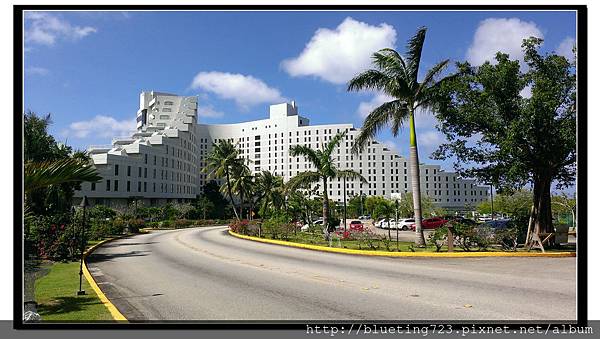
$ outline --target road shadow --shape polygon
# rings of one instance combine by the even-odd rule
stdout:
[[[116,253],[99,253],[95,252],[87,258],[87,261],[91,263],[107,261],[111,261],[117,258],[135,257],[146,256],[152,251],[128,251],[130,252]]]
[[[139,242],[121,243],[123,242],[117,243],[108,243],[104,245],[103,246],[103,247],[110,248],[120,247],[127,246],[149,245],[159,243],[154,241],[152,242]]]

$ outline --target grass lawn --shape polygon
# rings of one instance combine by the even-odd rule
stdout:
[[[38,311],[41,316],[43,321],[87,321],[91,320],[96,321],[100,320],[107,321],[113,320],[111,314],[98,298],[85,278],[83,277],[82,289],[86,290],[86,295],[80,296],[75,295],[79,288],[79,262],[69,262],[67,263],[55,263],[51,265],[49,273],[35,282],[35,297],[38,304]]]

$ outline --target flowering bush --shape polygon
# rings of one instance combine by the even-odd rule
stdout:
[[[55,260],[60,261],[74,259],[79,252],[79,245],[81,240],[80,225],[75,226],[71,223],[67,215],[60,215],[58,216],[37,216],[31,219],[26,223],[25,236],[25,251],[26,257],[37,257],[43,259]]]
[[[243,219],[241,220],[235,220],[231,223],[229,225],[230,230],[236,233],[241,234],[253,236],[257,236],[258,234],[259,227],[256,222],[252,222],[247,220],[248,219]]]

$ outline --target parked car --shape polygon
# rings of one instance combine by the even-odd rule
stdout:
[[[448,222],[448,220],[442,218],[436,217],[432,218],[423,219],[421,223],[422,229],[434,229],[438,228],[442,226]],[[414,224],[413,223],[410,227],[411,230],[416,230],[416,225]]]
[[[388,228],[395,229],[395,219],[390,219],[390,222],[388,223],[387,219],[382,219],[378,222],[377,222],[375,226],[379,228],[386,229]]]
[[[371,216],[369,215],[362,215],[361,217],[360,215],[358,219],[361,220],[366,220],[371,219]]]
[[[321,219],[317,220],[312,223],[314,226],[322,226],[323,224],[323,220]],[[308,231],[310,226],[309,224],[306,224],[301,227],[301,231]]]
[[[495,230],[503,229],[511,227],[512,225],[511,219],[500,219],[498,220],[493,220],[487,221],[481,225],[483,225],[488,226]]]
[[[350,222],[349,229],[353,231],[357,231],[361,232],[364,231],[364,227],[363,223],[359,220],[354,220]]]
[[[400,219],[395,225],[394,230],[397,226],[397,228],[402,230],[405,231],[409,229],[411,225],[415,223],[415,220],[411,218],[407,218],[409,219]]]
[[[478,224],[478,222],[472,219],[465,218],[461,216],[444,216],[442,218],[451,222],[454,221],[462,224],[474,226]]]

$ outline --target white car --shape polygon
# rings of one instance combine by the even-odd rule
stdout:
[[[409,229],[411,225],[415,223],[415,219],[408,218],[406,219],[401,219],[397,222],[399,223],[394,223],[394,227],[395,229],[397,224],[398,229],[405,231]]]
[[[323,220],[321,219],[317,220],[312,223],[314,226],[322,226],[323,224]],[[301,227],[301,231],[308,231],[308,230],[310,226],[309,224],[306,224]]]
[[[392,229],[395,229],[396,226],[394,225],[396,224],[395,219],[390,219],[389,225],[387,219],[382,219],[377,223],[376,227],[384,229],[387,229],[388,227]]]

